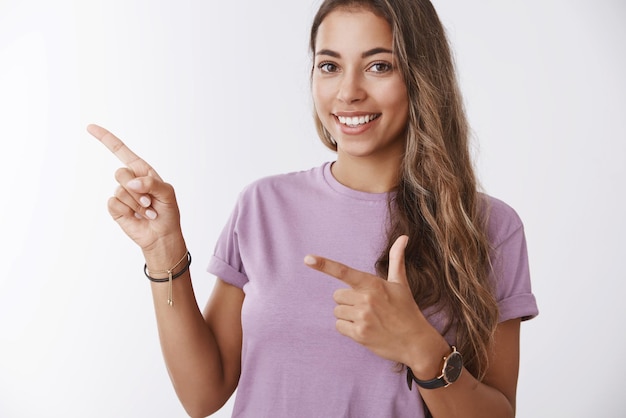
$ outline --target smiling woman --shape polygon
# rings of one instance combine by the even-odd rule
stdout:
[[[471,355],[455,326],[444,337],[462,357],[463,368],[457,380],[447,388],[409,390],[402,362],[381,357],[390,354],[375,347],[376,353],[338,332],[352,333],[345,318],[366,289],[355,289],[302,263],[333,259],[326,266],[338,275],[349,267],[381,277],[395,277],[380,259],[393,237],[384,221],[404,219],[390,214],[389,197],[397,205],[402,187],[371,194],[345,185],[334,178],[337,159],[333,137],[322,131],[325,147],[316,135],[312,91],[316,57],[308,49],[310,25],[322,0],[260,2],[76,0],[1,0],[0,5],[0,137],[3,144],[0,264],[0,417],[178,417],[187,415],[172,388],[159,345],[150,285],[138,247],[112,224],[105,202],[117,184],[112,174],[120,163],[83,129],[89,122],[100,121],[154,167],[164,181],[175,186],[185,243],[194,258],[189,268],[196,305],[205,306],[215,282],[241,283],[245,297],[241,311],[244,349],[231,348],[245,357],[236,392],[213,416],[223,418],[260,390],[277,408],[291,400],[308,410],[329,404],[336,416],[374,401],[396,403],[388,388],[409,399],[406,407],[421,406],[417,391],[451,392],[472,374]],[[626,344],[623,295],[625,218],[623,184],[626,175],[626,48],[625,1],[566,2],[562,0],[480,2],[432,0],[451,42],[470,126],[471,150],[481,189],[513,206],[524,221],[534,293],[540,301],[541,317],[522,324],[516,410],[519,418],[554,417],[626,416],[619,367],[612,367],[611,354]],[[430,100],[414,102],[442,89],[431,89],[423,74],[444,75],[441,71],[410,65],[400,46],[413,44],[397,38],[362,77],[401,72],[407,88],[410,121],[429,135],[437,121],[428,115]],[[232,220],[236,272],[220,280],[205,271],[221,231],[242,188],[259,177],[318,167],[315,186],[293,173],[291,188],[280,181],[246,187]],[[184,276],[175,277],[189,263],[183,248],[171,248],[171,265],[147,265],[148,274],[160,280],[156,308],[172,314],[185,305]],[[429,374],[420,375],[420,366],[405,358],[416,379],[440,385],[444,361],[453,381],[456,356],[448,345]],[[414,267],[437,272],[431,258],[409,254],[422,235],[406,229],[397,234],[409,236],[405,254],[408,280]],[[416,295],[435,298],[440,275],[432,273]],[[417,304],[429,323],[442,325],[448,313]],[[166,344],[174,341],[174,357],[187,358],[191,345],[165,335]],[[341,78],[344,63],[329,55],[324,69]],[[489,237],[507,233],[495,203],[489,217],[498,227]],[[386,16],[382,8],[376,15],[392,23],[413,19],[411,13]],[[498,379],[489,362],[483,384],[496,387]],[[378,113],[368,93],[357,109]],[[325,46],[345,59],[347,44]],[[361,125],[361,117],[341,117],[338,124]],[[214,319],[232,334],[232,316]],[[416,154],[439,149],[417,141]],[[427,175],[430,159],[418,161],[419,174]],[[172,272],[173,307],[168,305],[169,268]],[[581,375],[601,384],[586,386],[581,397]],[[261,263],[250,255],[257,248],[267,256]],[[261,232],[241,234],[249,225],[258,225]],[[503,282],[496,300],[512,291]],[[503,304],[500,317],[517,316]],[[507,274],[491,253],[495,271]],[[223,313],[212,301],[211,317]],[[371,276],[356,278],[377,287]],[[194,362],[189,377],[203,365]],[[499,254],[515,252],[505,244]],[[198,390],[210,398],[211,387]],[[426,192],[436,190],[422,180]],[[427,59],[414,65],[441,62]]]
[[[523,224],[507,204],[478,192],[468,148],[468,130],[445,33],[432,4],[425,0],[326,0],[313,20],[310,43],[313,56],[312,89],[318,131],[323,142],[336,153],[336,160],[310,170],[262,178],[245,187],[217,243],[207,269],[218,278],[203,313],[196,303],[189,269],[191,258],[182,230],[178,205],[172,186],[113,134],[94,124],[87,129],[126,165],[115,173],[119,185],[108,205],[111,216],[144,253],[146,275],[151,281],[162,350],[174,388],[189,415],[206,416],[220,409],[237,388],[234,416],[365,417],[484,416],[486,410],[499,417],[514,416],[518,370],[520,322],[539,313],[531,290]]]

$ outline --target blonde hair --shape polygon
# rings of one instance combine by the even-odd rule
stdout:
[[[457,81],[452,57],[445,31],[432,4],[426,0],[327,0],[322,3],[311,27],[310,47],[314,56],[318,28],[326,16],[337,8],[366,9],[386,19],[393,32],[393,48],[399,69],[405,81],[409,99],[409,113],[405,151],[402,163],[399,183],[389,202],[390,220],[386,246],[376,263],[377,272],[385,278],[388,270],[388,251],[398,235],[406,234],[410,237],[406,252],[406,269],[413,297],[422,310],[429,308],[428,312],[445,312],[448,321],[443,332],[454,331],[457,348],[463,353],[466,367],[480,380],[484,377],[488,364],[488,352],[498,320],[498,309],[490,279],[489,243],[486,231],[487,207],[479,192],[469,151],[468,126]],[[316,115],[315,123],[322,142],[336,152],[336,144]]]

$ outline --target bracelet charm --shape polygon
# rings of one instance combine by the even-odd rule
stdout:
[[[177,278],[181,276],[189,269],[192,259],[189,251],[186,251],[185,255],[171,268],[165,271],[155,272],[148,271],[147,264],[144,264],[144,274],[150,281],[160,283],[169,282],[168,296],[168,300],[167,302],[169,306],[173,306],[173,290],[172,281]],[[186,259],[187,261],[184,267],[180,271],[175,274],[172,272]],[[163,278],[155,278],[150,275],[154,275],[167,274],[167,277]]]

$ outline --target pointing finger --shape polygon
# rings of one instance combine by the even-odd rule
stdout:
[[[307,255],[304,260],[305,264],[314,269],[339,279],[353,288],[361,288],[366,286],[370,282],[371,278],[369,274],[356,270],[341,263],[322,257],[310,255]]]
[[[103,143],[114,155],[116,155],[121,162],[128,166],[141,159],[141,158],[134,153],[118,138],[109,131],[104,128],[94,124],[90,124],[87,128],[88,132]]]
[[[87,128],[88,132],[102,143],[125,165],[133,170],[136,175],[153,175],[160,179],[160,178],[153,168],[131,150],[117,137],[105,128],[91,123]]]

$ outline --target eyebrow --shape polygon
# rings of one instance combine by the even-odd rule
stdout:
[[[366,58],[375,55],[383,53],[392,54],[393,52],[387,48],[377,47],[364,52],[361,55],[362,58]],[[323,49],[315,54],[316,56],[321,55],[325,55],[330,56],[335,58],[339,58],[342,56],[338,52],[331,50],[327,49]]]

